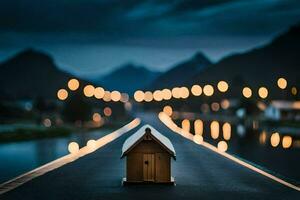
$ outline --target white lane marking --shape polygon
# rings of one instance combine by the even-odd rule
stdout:
[[[219,151],[216,147],[206,142],[202,142],[202,143],[198,145],[201,145],[235,162],[249,169],[258,173],[275,181],[281,184],[293,189],[297,191],[300,191],[300,187],[286,181],[269,173],[250,164],[231,155],[225,152],[223,152]],[[159,114],[159,119],[170,129],[174,132],[179,134],[184,137],[192,141],[193,141],[193,137],[194,135],[184,130],[177,126],[169,116],[162,112],[160,113]]]
[[[126,133],[139,125],[141,121],[139,120],[141,119],[137,118],[132,121],[119,129],[111,133],[104,136],[97,140],[95,146],[92,148],[86,146],[80,149],[77,153],[73,154],[69,154],[46,164],[42,166],[32,170],[17,177],[1,184],[0,185],[0,195],[13,189],[31,180],[48,172],[58,168],[66,164],[74,161],[78,159],[79,158],[91,153],[109,143],[116,139],[125,133]]]

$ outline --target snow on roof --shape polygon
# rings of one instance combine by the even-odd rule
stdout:
[[[132,146],[143,137],[146,133],[145,129],[148,128],[150,128],[151,132],[150,134],[155,138],[161,142],[165,147],[166,148],[173,154],[173,155],[175,159],[176,154],[175,150],[170,140],[166,137],[160,133],[150,125],[144,125],[135,133],[128,138],[127,139],[124,143],[122,149],[122,153],[121,157],[123,157]]]

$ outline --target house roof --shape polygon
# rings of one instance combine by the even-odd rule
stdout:
[[[128,138],[127,139],[124,143],[122,149],[122,153],[121,158],[125,156],[131,149],[133,147],[141,140],[146,133],[146,128],[148,128],[151,130],[150,134],[162,145],[171,153],[175,160],[176,154],[175,150],[170,140],[155,129],[152,126],[148,125],[144,125],[135,133]]]

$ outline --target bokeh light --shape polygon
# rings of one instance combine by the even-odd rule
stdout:
[[[95,98],[100,99],[104,97],[105,91],[102,87],[96,87],[94,91],[94,94]]]
[[[286,148],[290,148],[292,144],[292,137],[290,136],[284,136],[282,140],[282,147],[286,149]]]
[[[157,91],[154,91],[153,95],[153,99],[156,101],[162,101],[163,99],[163,95],[161,91],[159,90],[155,90]]]
[[[285,89],[287,86],[287,80],[284,78],[279,78],[277,82],[278,87],[281,89]]]
[[[214,92],[214,89],[212,85],[205,85],[203,89],[203,93],[207,96],[212,96]]]
[[[218,143],[217,148],[220,152],[224,152],[227,151],[228,147],[227,143],[225,141],[221,141],[219,142]]]
[[[223,124],[222,128],[223,134],[223,138],[226,140],[230,140],[231,136],[231,125],[227,122]]]
[[[117,102],[121,100],[121,93],[118,91],[112,91],[111,93],[111,97],[112,101]]]
[[[79,147],[78,143],[74,142],[70,142],[72,143],[69,143],[68,147],[68,151],[72,154],[78,153],[79,151]]]
[[[220,107],[219,103],[215,102],[214,101],[211,105],[211,110],[216,112],[219,111]]]
[[[87,85],[85,86],[83,91],[85,96],[88,97],[92,97],[94,94],[95,89],[94,86],[90,85]]]
[[[144,98],[146,102],[151,102],[153,99],[153,95],[151,91],[146,91],[144,95]]]
[[[197,134],[193,136],[193,141],[197,144],[202,144],[203,142],[203,137],[200,135]]]
[[[70,79],[68,82],[68,88],[73,91],[77,90],[79,87],[79,81],[77,79],[73,78],[74,79]]]
[[[187,87],[181,87],[180,90],[180,98],[181,98],[185,99],[189,97],[189,91]]]
[[[224,99],[223,101],[222,99],[221,105],[222,109],[226,110],[227,109],[230,107],[230,101],[228,99]]]
[[[188,119],[184,119],[182,122],[182,129],[185,131],[190,132],[190,121]]]
[[[195,135],[203,135],[203,121],[199,119],[198,119],[194,121],[194,125]]]
[[[191,93],[195,96],[200,96],[202,93],[202,89],[200,85],[193,85],[191,89]]]
[[[212,121],[210,126],[211,132],[211,136],[213,139],[217,139],[219,136],[219,122],[215,121]]]
[[[170,100],[172,98],[172,94],[171,90],[167,89],[163,89],[162,92],[164,101],[165,100]]]
[[[229,87],[227,82],[223,81],[219,81],[221,82],[218,82],[217,87],[220,92],[226,92],[227,91]]]
[[[58,99],[64,101],[62,100],[66,100],[68,96],[68,94],[67,90],[63,89],[59,89],[61,90],[58,90],[57,95]]]
[[[109,107],[105,107],[103,111],[104,115],[108,117],[112,115],[112,109]]]
[[[298,92],[296,87],[292,87],[291,90],[292,95],[296,96]]]
[[[93,139],[90,140],[89,139],[86,146],[91,149],[95,149],[96,147],[96,141]]]
[[[252,90],[248,87],[244,87],[242,91],[244,97],[246,98],[250,98],[252,95]]]
[[[104,92],[103,101],[108,102],[112,101],[111,100],[111,93],[108,91],[106,91]]]
[[[263,99],[267,98],[268,94],[268,91],[266,87],[260,87],[258,91],[259,96]]]
[[[144,92],[140,90],[137,90],[134,94],[134,99],[138,102],[142,102],[144,100],[144,96],[145,96]]]
[[[171,106],[167,105],[168,106],[164,106],[163,111],[163,112],[169,116],[172,116],[173,110]]]
[[[94,122],[99,123],[101,120],[101,115],[98,113],[94,113],[92,117],[92,118]]]
[[[172,95],[173,97],[178,99],[179,97],[180,99],[180,88],[178,87],[174,87],[176,88],[173,88],[171,92],[172,92]]]
[[[280,141],[280,136],[278,132],[275,133],[274,132],[271,136],[271,140],[270,138],[271,145],[274,147],[277,147],[279,145]]]

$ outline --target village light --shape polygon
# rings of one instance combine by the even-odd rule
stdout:
[[[217,139],[219,136],[219,122],[215,121],[212,121],[210,126],[211,130],[211,136],[213,139]]]
[[[167,89],[163,89],[162,92],[164,101],[165,100],[170,100],[172,98],[172,94],[171,90]]]
[[[298,92],[296,87],[292,87],[291,90],[292,95],[296,96]]]
[[[144,96],[145,96],[144,92],[140,90],[137,90],[134,94],[134,99],[138,102],[142,102],[144,100]]]
[[[228,99],[224,99],[223,101],[222,99],[221,105],[222,109],[226,110],[227,109],[230,107],[230,101]]]
[[[259,96],[263,99],[267,98],[268,94],[268,89],[265,87],[260,87],[258,91]]]
[[[163,95],[161,91],[160,90],[156,90],[155,92],[154,90],[153,97],[155,101],[162,101],[163,99]]]
[[[231,125],[227,122],[223,124],[222,128],[223,134],[223,138],[226,140],[230,140],[231,136]]]
[[[68,88],[73,91],[77,90],[79,87],[79,81],[77,79],[73,78],[74,79],[70,79],[68,82]]]
[[[87,142],[87,147],[91,149],[95,149],[96,147],[96,141],[92,139]]]
[[[292,137],[290,136],[284,136],[282,140],[282,147],[286,149],[286,148],[290,148],[292,144]]]
[[[182,122],[182,129],[187,132],[190,132],[190,121],[188,119],[184,119]]]
[[[287,86],[287,80],[284,78],[279,78],[277,82],[278,87],[281,89],[285,89]]]
[[[193,85],[191,89],[191,93],[195,96],[200,96],[202,93],[202,89],[200,85]]]
[[[101,87],[96,87],[94,91],[94,94],[95,98],[100,99],[104,97],[105,92],[103,88]]]
[[[63,89],[59,89],[61,90],[58,90],[57,95],[58,99],[64,101],[62,100],[66,100],[68,96],[68,94],[67,90]]]
[[[105,107],[103,111],[104,115],[108,117],[112,115],[112,109],[109,107]]]
[[[94,113],[92,117],[92,118],[94,122],[99,123],[101,120],[101,115],[98,113]]]
[[[250,98],[252,95],[252,90],[248,87],[244,87],[242,91],[244,97],[246,98]]]
[[[203,121],[199,119],[198,119],[194,121],[194,125],[195,135],[203,135]]]
[[[74,142],[70,142],[72,143],[69,143],[68,147],[68,151],[72,154],[78,153],[79,149],[79,147],[78,143]]]
[[[181,87],[180,90],[180,97],[184,99],[188,98],[189,96],[189,91],[187,87]]]
[[[220,152],[224,152],[227,151],[228,147],[227,143],[224,141],[220,141],[217,146],[217,147]]]
[[[88,97],[92,97],[94,94],[94,90],[95,90],[94,86],[90,85],[86,85],[83,90],[85,96]]]
[[[108,102],[112,101],[111,100],[111,93],[109,91],[105,91],[103,99],[103,101]]]
[[[121,100],[121,93],[118,91],[112,91],[111,94],[111,99],[115,102],[117,102]]]
[[[216,112],[219,111],[220,107],[219,103],[215,102],[214,101],[211,105],[211,110]]]
[[[197,134],[193,136],[193,141],[197,144],[202,144],[203,142],[203,137],[200,135]]]
[[[203,93],[207,96],[212,96],[214,92],[214,89],[212,85],[205,85],[203,89]]]
[[[270,138],[271,145],[274,147],[277,147],[279,145],[280,141],[280,136],[278,132],[275,133],[274,132],[271,136],[271,140]]]
[[[144,95],[144,98],[146,102],[151,102],[153,100],[153,96],[152,92],[148,91],[146,91]]]
[[[180,88],[178,87],[174,87],[171,92],[172,92],[172,95],[173,97],[178,99],[179,97],[180,99]]]
[[[166,105],[163,109],[163,112],[169,116],[172,116],[173,111],[172,107],[167,105],[167,107]]]
[[[220,81],[217,85],[218,90],[221,92],[226,92],[228,89],[229,88],[228,83],[224,81]]]

